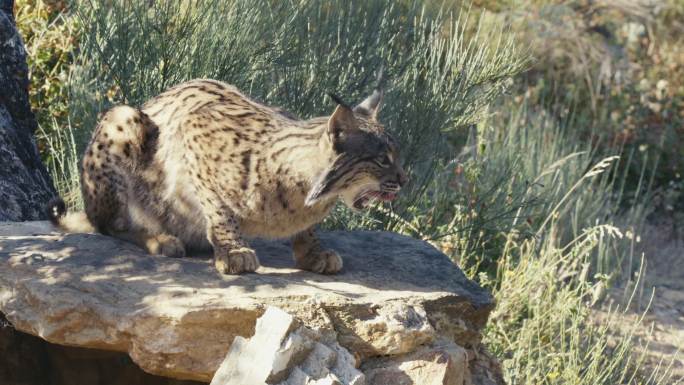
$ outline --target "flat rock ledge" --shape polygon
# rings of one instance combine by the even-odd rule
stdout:
[[[481,332],[495,303],[489,293],[467,278],[445,255],[422,241],[392,233],[359,231],[322,233],[322,244],[338,251],[346,263],[342,273],[330,277],[294,269],[288,242],[252,241],[262,264],[257,273],[238,276],[220,276],[207,256],[178,259],[147,255],[136,246],[97,234],[61,234],[46,222],[0,222],[0,311],[16,329],[56,344],[125,352],[146,372],[166,377],[203,381],[218,385],[240,384],[239,378],[259,378],[249,384],[348,384],[353,385],[408,384],[503,384],[497,362],[480,346]]]

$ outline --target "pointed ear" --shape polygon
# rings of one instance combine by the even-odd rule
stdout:
[[[356,106],[353,110],[355,112],[367,116],[372,119],[376,119],[382,106],[382,101],[384,93],[382,89],[375,89],[373,93],[363,101]]]
[[[343,104],[339,104],[331,116],[328,121],[328,133],[332,143],[337,143],[342,136],[358,129],[356,121],[352,110],[347,106]]]

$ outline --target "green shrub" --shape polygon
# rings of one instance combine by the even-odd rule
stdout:
[[[625,148],[634,152],[628,169],[626,190],[638,189],[643,168],[654,169],[655,188],[662,193],[663,201],[659,208],[672,212],[684,207],[683,187],[684,159],[681,155],[684,151],[683,133],[684,121],[684,29],[680,19],[684,12],[684,1],[668,0],[650,2],[636,1],[595,2],[552,0],[501,1],[506,5],[493,8],[497,13],[488,13],[488,22],[496,23],[506,20],[514,24],[513,30],[527,43],[535,62],[531,70],[517,79],[517,89],[535,99],[535,104],[553,100],[573,110],[580,122],[576,126],[577,136],[613,151]],[[589,133],[587,128],[600,128]],[[566,111],[554,111],[561,114]]]
[[[487,32],[490,39],[477,46],[464,37],[464,20],[449,12],[429,11],[422,7],[420,1],[336,1],[271,2],[258,0],[218,1],[211,0],[192,2],[120,2],[107,7],[86,2],[79,9],[79,16],[85,28],[72,83],[71,120],[82,144],[94,125],[98,114],[114,103],[139,104],[173,84],[199,77],[210,77],[234,84],[258,100],[285,108],[304,118],[330,113],[334,105],[325,95],[334,91],[350,101],[357,101],[372,90],[376,71],[383,65],[389,82],[381,118],[401,143],[406,167],[414,177],[414,182],[402,195],[402,200],[388,210],[413,206],[413,202],[424,197],[424,190],[438,168],[452,157],[455,150],[447,141],[449,133],[475,123],[484,117],[489,104],[501,94],[510,78],[524,69],[527,59],[518,53],[512,37],[496,29]],[[392,229],[397,223],[377,210],[372,217],[359,217],[340,207],[327,225],[351,228],[376,223],[375,227]],[[396,215],[403,216],[403,208]]]
[[[67,94],[69,73],[77,43],[79,26],[74,18],[67,11],[66,2],[62,1],[28,0],[16,0],[16,22],[19,30],[24,40],[27,53],[31,84],[29,91],[31,106],[36,115],[39,125],[45,128],[52,127],[53,121],[63,124],[67,121],[68,111],[68,101]]]
[[[69,111],[68,89],[69,77],[74,54],[77,50],[78,32],[80,27],[76,19],[68,12],[66,1],[28,0],[17,0],[15,6],[15,17],[18,28],[25,42],[31,84],[29,90],[30,102],[38,123],[37,144],[42,157],[52,175],[58,192],[74,207],[82,207],[78,177],[78,157],[68,119]]]
[[[602,245],[619,241],[624,235],[616,228],[609,225],[598,225],[585,229],[581,235],[569,243],[563,244],[551,238],[542,241],[531,239],[522,241],[510,238],[499,265],[500,276],[490,283],[497,300],[497,305],[486,328],[484,343],[501,359],[507,383],[512,385],[521,384],[605,385],[624,384],[670,384],[672,380],[666,358],[663,367],[650,372],[641,369],[645,351],[635,345],[632,338],[638,324],[630,325],[623,337],[614,337],[613,329],[619,326],[621,309],[612,308],[601,323],[591,316],[595,304],[601,302],[608,283],[602,275],[591,275],[592,254],[606,252]],[[554,231],[555,224],[548,229]]]

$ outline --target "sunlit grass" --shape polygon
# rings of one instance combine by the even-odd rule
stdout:
[[[649,372],[641,369],[646,351],[633,342],[634,333],[641,320],[627,327],[623,334],[618,336],[614,329],[623,328],[619,316],[623,309],[612,308],[600,323],[590,317],[595,304],[602,300],[606,285],[605,276],[599,275],[591,276],[592,255],[601,251],[600,244],[608,242],[618,242],[624,237],[618,228],[608,225],[598,225],[585,229],[581,236],[564,246],[552,237],[542,241],[534,239],[520,241],[512,239],[507,245],[498,267],[499,274],[496,281],[488,281],[498,303],[487,326],[485,342],[502,360],[507,384],[669,384],[671,380],[667,358],[662,366]]]

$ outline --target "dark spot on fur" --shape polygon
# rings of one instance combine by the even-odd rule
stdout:
[[[119,132],[123,132],[123,127],[119,125],[117,125],[117,129]]]
[[[285,192],[281,182],[279,179],[276,183],[276,190],[278,199],[280,202],[283,208],[287,210],[289,208],[289,204],[285,196]]]
[[[242,156],[242,163],[244,170],[249,171],[251,159],[251,151],[249,150],[245,150],[247,151],[242,152],[241,156]]]
[[[244,171],[242,174],[241,186],[242,190],[247,190],[248,186],[249,177],[251,161],[251,150],[247,150],[241,153],[241,157],[242,155],[241,163],[243,167]]]
[[[145,125],[145,135],[142,144],[140,145],[141,161],[144,164],[149,164],[152,160],[157,149],[157,145],[159,133],[158,128],[154,125]]]

